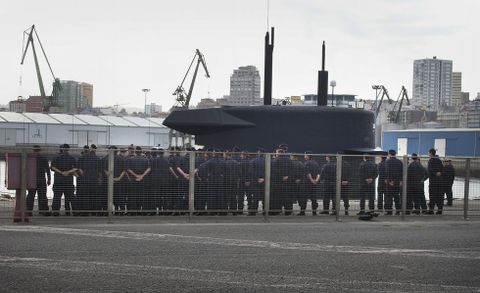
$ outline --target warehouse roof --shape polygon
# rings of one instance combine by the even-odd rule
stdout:
[[[162,124],[163,120],[162,118],[152,118],[132,117],[126,116],[122,117],[110,115],[97,116],[81,114],[76,115],[68,114],[60,114],[28,113],[4,112],[0,112],[0,123],[26,123],[49,124],[85,125],[108,126],[137,127],[158,127],[165,128]]]

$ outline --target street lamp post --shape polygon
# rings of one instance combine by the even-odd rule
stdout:
[[[336,81],[334,80],[333,79],[330,83],[330,85],[332,89],[332,108],[334,105],[334,88],[336,85]]]
[[[147,115],[147,95],[150,90],[151,89],[145,88],[141,90],[145,93],[144,113],[146,117]]]

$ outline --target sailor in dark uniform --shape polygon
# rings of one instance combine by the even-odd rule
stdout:
[[[205,215],[206,213],[205,209],[207,205],[208,191],[208,172],[206,167],[206,163],[210,158],[210,152],[213,150],[208,150],[197,153],[195,165],[196,168],[195,173],[195,196],[194,203],[195,209],[199,215]]]
[[[135,149],[135,157],[130,157],[126,163],[126,168],[129,175],[132,180],[131,183],[132,189],[129,195],[127,204],[128,212],[134,214],[141,213],[142,203],[142,199],[144,195],[145,191],[145,184],[144,179],[147,174],[151,171],[148,160],[142,155],[142,149],[138,145]]]
[[[240,165],[239,186],[239,190],[238,205],[239,213],[243,213],[244,203],[244,199],[246,196],[247,200],[252,197],[251,190],[251,182],[250,165],[250,161],[248,153],[246,151],[242,151],[240,155],[240,162],[239,160]]]
[[[407,174],[407,200],[406,207],[407,209],[406,214],[409,214],[414,207],[413,214],[420,214],[422,211],[426,213],[427,209],[424,192],[424,181],[429,177],[426,170],[421,163],[419,158],[414,152],[412,155],[412,162],[408,165]]]
[[[345,156],[342,161],[341,180],[341,199],[342,199],[344,203],[345,215],[348,216],[349,214],[349,202],[351,183],[352,172],[352,168],[351,164],[347,161],[349,159]]]
[[[382,156],[380,161],[377,166],[378,175],[377,194],[377,209],[381,212],[383,211],[384,207],[384,199],[386,192],[386,184],[385,180],[386,178],[385,165],[386,157]]]
[[[310,199],[312,203],[312,214],[316,215],[318,207],[318,203],[317,201],[319,193],[320,183],[320,167],[317,161],[314,160],[311,154],[311,151],[306,151],[304,157],[305,162],[304,165],[304,176],[303,180],[304,184],[304,190],[299,195],[299,205],[301,210],[299,215],[305,215],[305,211],[308,199]],[[323,214],[327,214],[329,213],[328,209],[325,211],[320,212]]]
[[[299,202],[301,198],[305,198],[304,194],[304,190],[305,168],[304,163],[299,160],[297,155],[290,155],[290,159],[292,163],[292,170],[291,175],[289,178],[289,184],[287,201],[283,204],[288,207],[288,209],[293,210],[293,203],[298,201]],[[314,198],[311,202],[316,201]]]
[[[177,197],[176,208],[184,213],[187,209],[188,211],[189,189],[190,167],[190,153],[186,152],[183,156],[179,156],[177,162],[176,168],[176,172],[179,176],[177,181],[178,187],[179,196]]]
[[[442,214],[443,210],[443,205],[444,201],[443,194],[443,182],[442,178],[444,170],[443,165],[441,161],[436,154],[436,150],[432,148],[429,151],[428,171],[429,179],[429,199],[430,197],[429,205],[429,209],[428,214],[433,214],[434,212],[435,204],[437,207],[437,214]]]
[[[225,169],[225,195],[228,202],[229,207],[229,211],[233,213],[233,215],[241,214],[243,210],[243,194],[241,200],[238,193],[239,189],[238,186],[240,178],[240,163],[232,158],[232,153],[227,151],[224,154],[226,168]]]
[[[453,202],[453,193],[452,188],[454,183],[455,177],[455,169],[452,164],[450,159],[445,159],[444,161],[444,165],[443,180],[444,190],[443,192],[445,193],[447,202],[447,206],[452,206]]]
[[[370,212],[374,212],[375,205],[374,200],[375,202],[375,181],[378,175],[377,171],[377,167],[375,163],[371,159],[368,155],[364,155],[363,160],[359,165],[360,189],[360,212],[357,214],[361,215],[365,214],[365,202],[368,198],[369,203],[368,207]]]
[[[45,216],[49,215],[49,209],[47,195],[47,188],[51,183],[51,174],[49,166],[48,159],[40,153],[40,146],[36,145],[33,148],[33,150],[36,155],[36,189],[28,189],[27,200],[26,199],[27,209],[31,217],[34,204],[35,194],[38,193],[38,206],[40,214]],[[47,175],[47,180],[45,180],[45,175]]]
[[[84,177],[79,170],[77,173],[76,185],[75,208],[78,211],[80,211],[80,215],[86,215],[88,210],[92,210],[92,204],[90,196],[88,193],[87,183]],[[80,170],[84,169],[85,161],[89,153],[90,147],[87,145],[85,145],[82,151],[80,156],[77,160],[77,169]]]
[[[226,215],[228,206],[227,205],[227,201],[225,193],[225,185],[226,163],[222,156],[222,152],[215,150],[211,159],[206,162],[206,168],[208,175],[209,192],[209,196],[207,200],[208,208],[210,210],[214,210],[214,213],[218,213],[221,215]]]
[[[51,164],[51,170],[55,172],[54,177],[53,191],[54,193],[52,204],[52,211],[54,216],[58,216],[61,204],[61,199],[63,194],[65,197],[65,207],[66,215],[70,215],[70,211],[74,208],[74,195],[73,174],[75,174],[77,170],[76,167],[76,162],[74,158],[68,153],[69,149],[69,144],[63,144],[60,148],[60,154],[54,158]]]
[[[289,157],[285,153],[283,149],[280,148],[276,150],[276,157],[272,161],[271,167],[272,173],[272,190],[270,198],[270,215],[276,215],[280,214],[283,206],[286,214],[292,214],[292,208],[290,208],[290,202],[288,190],[288,183],[290,174],[292,170],[292,163]]]
[[[336,160],[334,156],[328,156],[328,154],[325,158],[327,163],[322,167],[320,174],[320,179],[322,183],[324,190],[323,205],[323,209],[322,214],[325,214],[329,212],[330,201],[332,201],[332,211],[331,216],[336,214],[335,206],[336,188]]]
[[[393,211],[393,200],[395,203],[396,215],[399,215],[401,207],[400,194],[403,178],[403,163],[396,158],[396,150],[388,150],[388,158],[385,163],[386,179],[386,184],[385,209],[386,215],[392,215]]]
[[[250,163],[251,185],[252,188],[251,197],[248,198],[248,205],[249,215],[256,215],[259,207],[259,201],[264,201],[265,187],[265,159],[264,154],[265,150],[261,148],[257,152],[257,157],[253,158]]]
[[[172,182],[170,178],[171,175],[170,170],[170,166],[168,160],[164,156],[164,150],[160,148],[152,152],[155,153],[150,163],[151,171],[152,197],[155,202],[155,206],[159,208],[159,215],[168,214],[167,211],[171,210],[171,203],[167,202],[167,197],[169,192],[171,188],[170,185]]]

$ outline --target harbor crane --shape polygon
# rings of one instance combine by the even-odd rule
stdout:
[[[376,90],[375,109],[375,120],[376,120],[382,104],[384,98],[387,97],[387,101],[390,105],[393,102],[388,93],[387,89],[382,85],[374,85],[373,84],[372,89]]]
[[[23,32],[23,39],[21,65],[23,65],[29,47],[31,46],[33,54],[39,87],[43,105],[43,111],[48,112],[51,106],[58,106],[58,96],[61,89],[60,79],[55,77],[51,66],[44,49],[34,25]],[[46,96],[37,56],[35,46],[35,38],[39,45],[47,63],[51,73],[53,77],[53,87],[51,96]]]
[[[403,85],[392,110],[389,113],[389,122],[396,123],[400,122],[399,121],[400,115],[404,99],[409,107],[410,103],[407,91],[405,87]]]
[[[197,75],[200,64],[202,65],[206,73],[206,77],[210,79],[210,75],[203,55],[197,48],[195,54],[181,83],[172,94],[176,96],[176,103],[175,107],[182,109],[188,109]],[[193,64],[197,59],[197,62],[189,89],[188,94],[183,87],[183,85]]]

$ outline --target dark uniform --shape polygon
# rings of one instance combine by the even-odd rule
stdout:
[[[243,211],[244,203],[244,199],[246,196],[247,200],[247,201],[252,197],[251,192],[251,182],[250,165],[250,161],[247,154],[243,153],[240,158],[240,164],[239,187],[239,191],[238,193],[240,201],[238,202],[239,206],[239,211]]]
[[[47,185],[50,185],[51,179],[51,174],[48,161],[46,157],[38,153],[36,153],[36,189],[28,189],[27,199],[26,200],[27,210],[31,213],[33,209],[34,204],[35,194],[38,193],[38,204],[39,210],[41,215],[48,215],[49,208],[48,204],[47,193]],[[47,176],[47,181],[45,181],[45,173]]]
[[[324,190],[323,203],[323,211],[329,211],[330,199],[333,205],[332,210],[335,214],[336,188],[336,163],[332,157],[322,168],[320,174],[320,179],[323,185]]]
[[[430,197],[429,206],[429,213],[432,214],[436,205],[438,209],[437,213],[441,214],[443,210],[443,205],[444,201],[443,194],[443,183],[442,179],[443,171],[443,165],[441,161],[438,156],[434,156],[429,159],[428,165],[429,185],[429,199]]]
[[[375,181],[378,175],[377,167],[375,163],[370,159],[366,158],[365,160],[360,163],[359,167],[360,189],[360,214],[363,214],[365,211],[365,201],[368,200],[370,204],[368,205],[370,212],[373,212],[375,207],[374,200],[375,202]]]
[[[171,187],[172,180],[171,179],[170,166],[168,160],[164,156],[163,152],[159,152],[156,157],[152,159],[150,164],[151,168],[151,182],[152,198],[155,202],[155,206],[159,208],[159,213],[169,213],[165,211],[168,211],[172,209],[172,203],[168,201],[170,200],[169,194]]]
[[[272,162],[271,166],[272,172],[272,192],[270,198],[270,214],[280,214],[283,205],[286,213],[291,213],[293,204],[293,198],[290,198],[290,195],[288,191],[288,179],[291,175],[292,168],[293,166],[292,162],[288,156],[282,153],[277,156]]]
[[[225,162],[226,166],[225,181],[225,195],[228,201],[229,209],[234,215],[243,213],[243,205],[244,197],[239,195],[240,167],[240,163],[237,161],[229,157],[228,156]]]
[[[396,214],[399,214],[401,208],[400,197],[401,184],[403,177],[403,163],[394,156],[392,156],[386,160],[385,164],[386,178],[386,188],[385,203],[384,207],[387,215],[392,215],[393,200],[395,203]]]
[[[249,215],[254,215],[257,213],[259,206],[259,201],[263,201],[265,192],[265,159],[263,154],[259,154],[256,158],[252,159],[250,163],[251,185],[251,197],[248,198],[248,203]]]
[[[126,168],[129,174],[132,181],[130,182],[131,188],[127,202],[128,212],[134,214],[139,212],[142,207],[142,203],[145,193],[145,184],[144,180],[138,177],[147,172],[148,174],[150,168],[148,159],[144,157],[137,150],[137,155],[129,158],[126,163]]]
[[[414,159],[408,166],[407,183],[407,204],[406,202],[407,213],[414,208],[414,213],[419,214],[421,210],[426,211],[427,209],[424,191],[424,182],[428,177],[426,170],[418,159]]]
[[[310,159],[306,159],[304,165],[304,178],[303,176],[304,188],[303,193],[299,194],[298,200],[300,208],[300,215],[304,215],[307,204],[307,200],[310,199],[312,203],[312,213],[315,215],[318,208],[318,203],[317,201],[319,192],[320,182],[320,167],[317,161]]]
[[[299,205],[301,199],[305,198],[304,191],[305,183],[305,166],[303,162],[299,161],[296,157],[292,156],[292,171],[288,181],[289,186],[288,191],[288,198],[292,200],[286,203],[289,204],[288,208],[293,209],[293,202],[299,202]],[[316,203],[316,199],[312,199],[312,207],[314,200]],[[288,211],[285,213],[288,214]]]
[[[209,158],[207,153],[203,154],[199,154],[196,158],[196,162],[195,163],[196,167],[195,182],[195,197],[194,202],[195,210],[201,215],[205,214],[206,204],[207,206],[208,190],[208,173],[206,167],[206,163]]]
[[[453,193],[452,189],[455,178],[455,170],[453,166],[449,160],[444,166],[443,175],[444,192],[446,196],[447,202],[447,206],[452,206],[453,202]]]
[[[177,169],[180,163],[180,156],[176,151],[172,149],[168,160],[171,174],[171,190],[169,193],[169,197],[168,201],[171,202],[171,210],[178,210],[180,207],[180,203],[182,195],[181,196],[180,187],[181,175]]]
[[[224,159],[220,157],[220,153],[215,153],[213,158],[209,159],[205,164],[206,171],[208,175],[208,185],[209,195],[207,199],[208,210],[214,210],[222,214],[226,214],[228,209],[227,200],[225,193],[225,185],[226,163]]]
[[[189,193],[189,181],[188,177],[190,172],[190,155],[191,154],[187,153],[183,156],[177,157],[177,166],[176,170],[179,177],[177,182],[178,186],[178,196],[175,203],[176,209],[183,211],[187,211],[189,206],[188,207]]]
[[[341,183],[341,199],[342,199],[344,203],[345,215],[349,214],[348,208],[349,210],[349,198],[351,181],[352,173],[352,168],[351,164],[344,159],[345,160],[342,160]],[[334,205],[335,207],[335,202]]]
[[[385,179],[386,181],[385,161],[386,157],[382,157],[381,162],[378,163],[377,168],[378,175],[377,194],[377,208],[379,211],[383,211],[384,207],[384,197],[386,194],[386,184]]]
[[[61,199],[63,194],[65,197],[64,205],[65,207],[66,215],[70,215],[70,211],[75,208],[74,205],[74,196],[73,173],[76,167],[76,162],[74,158],[68,154],[67,146],[64,146],[62,151],[58,156],[54,158],[51,164],[51,169],[55,171],[54,178],[53,190],[54,194],[52,204],[52,211],[54,216],[58,216],[61,204]],[[61,172],[69,171],[71,174],[64,175],[54,170],[55,168]]]
[[[98,212],[101,210],[106,208],[107,204],[107,188],[106,175],[100,172],[104,169],[100,167],[103,163],[101,159],[97,157],[93,150],[82,155],[79,159],[77,166],[80,172],[77,181],[77,196],[76,201],[78,204],[80,210],[86,210]],[[98,178],[102,179],[100,183]]]

